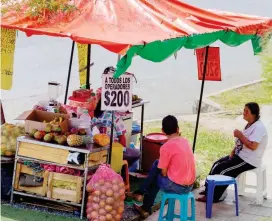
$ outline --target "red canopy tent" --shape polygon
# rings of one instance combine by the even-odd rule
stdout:
[[[208,10],[201,9],[184,3],[179,0],[78,0],[74,0],[70,2],[78,9],[66,16],[60,13],[52,18],[42,23],[37,19],[26,15],[27,5],[21,5],[20,11],[8,10],[2,16],[1,27],[23,31],[29,36],[34,35],[46,35],[60,37],[68,37],[77,42],[84,44],[98,44],[115,53],[125,53],[131,46],[144,44],[156,41],[160,41],[188,36],[217,32],[222,30],[227,32],[231,31],[241,35],[261,35],[267,28],[272,26],[272,19],[255,16]],[[198,45],[191,45],[192,49],[200,46]],[[8,7],[2,4],[1,8]],[[20,4],[20,0],[16,1]]]

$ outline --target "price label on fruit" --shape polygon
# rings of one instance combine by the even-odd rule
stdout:
[[[132,108],[132,75],[123,75],[118,78],[113,78],[113,74],[103,74],[102,81],[102,98],[101,96],[102,102],[101,108],[102,110],[123,111],[130,111]]]

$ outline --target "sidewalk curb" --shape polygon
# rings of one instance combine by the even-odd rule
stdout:
[[[252,81],[242,84],[232,87],[212,93],[208,94],[204,94],[202,101],[201,113],[208,113],[213,112],[222,111],[220,104],[217,103],[210,99],[211,96],[216,96],[229,91],[241,88],[252,85],[260,83],[266,79],[261,79]],[[198,97],[195,101],[195,105],[193,107],[193,113],[196,114],[198,109],[199,99]],[[204,104],[205,106],[202,105]]]
[[[204,95],[202,101],[202,106],[203,104],[203,103],[208,104],[213,107],[211,108],[214,110],[207,112],[201,112],[201,116],[205,116],[213,114],[218,114],[226,112],[222,110],[220,104],[217,103],[211,100],[209,97],[218,95],[225,92],[237,89],[248,86],[260,83],[266,79],[260,79],[258,80],[252,81],[242,84],[232,87],[216,92]],[[162,118],[156,118],[158,119],[153,119],[145,120],[144,123],[151,123],[155,122],[162,121]],[[193,114],[179,115],[178,114],[177,118],[180,119],[187,116],[192,116],[196,115],[197,111],[195,114],[193,110]],[[195,105],[196,103],[198,108],[199,101],[198,103],[199,98],[195,100]],[[194,110],[194,107],[193,108]]]
[[[261,78],[263,79],[261,79],[252,81],[242,84],[238,85],[222,90],[221,90],[217,92],[212,93],[204,95],[205,98],[212,97],[210,96],[215,96],[220,94],[226,92],[237,89],[241,89],[240,88],[252,85],[260,83],[266,79]]]
[[[207,116],[215,114],[222,114],[226,112],[224,111],[213,111],[215,112],[201,113],[201,116]],[[153,119],[145,120],[144,123],[151,123],[158,122],[162,121],[163,118],[155,118],[157,119]],[[189,114],[185,115],[179,115],[175,117],[180,120],[181,119],[185,117],[185,118],[188,117],[196,116],[196,114]]]

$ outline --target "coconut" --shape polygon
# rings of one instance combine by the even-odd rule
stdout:
[[[9,139],[5,136],[1,136],[1,143],[3,144],[7,144],[8,140]]]

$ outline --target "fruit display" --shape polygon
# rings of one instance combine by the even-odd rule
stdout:
[[[139,95],[132,95],[132,102],[133,104],[138,103],[142,100],[142,99],[137,96]]]
[[[95,143],[103,147],[104,147],[110,144],[110,137],[106,134],[98,134],[94,135],[93,139],[94,143]]]
[[[43,141],[51,143],[56,143],[61,145],[65,145],[68,144],[69,146],[76,147],[83,146],[84,142],[84,136],[86,135],[86,131],[83,129],[79,129],[73,128],[68,132],[62,133],[60,127],[57,126],[57,122],[56,124],[52,124],[52,122],[51,122],[46,125],[44,131],[39,131],[35,129],[32,130],[29,134],[31,137],[41,141]]]
[[[73,128],[70,130],[71,134],[84,135],[86,135],[86,130],[82,128]]]
[[[34,134],[34,138],[38,140],[42,140],[46,134],[44,131],[36,131]]]
[[[43,121],[43,123],[49,123],[46,126],[45,131],[46,133],[55,132],[62,132],[61,125],[61,124],[64,120],[64,118],[62,117],[56,117],[55,119],[49,122]]]
[[[69,146],[77,147],[78,146],[82,146],[83,144],[83,140],[82,136],[74,134],[70,135],[67,137],[67,142]]]
[[[121,176],[116,173],[110,168],[102,164],[95,173],[91,179],[87,186],[88,198],[87,206],[86,211],[87,215],[87,219],[93,221],[103,220],[108,221],[120,221],[124,210],[124,206],[125,192],[124,183]]]
[[[56,142],[61,145],[62,145],[66,144],[67,140],[67,137],[64,135],[54,135],[55,142]]]
[[[17,137],[25,135],[24,127],[22,126],[18,126],[11,124],[6,123],[1,126],[1,155],[6,156],[11,156],[15,155],[16,149],[16,141]]]
[[[136,101],[140,99],[139,98],[137,95],[133,95],[132,97],[132,101]]]
[[[44,105],[46,104],[35,105],[33,108],[33,110],[44,111],[52,112],[54,113],[67,114],[67,112],[65,106],[60,104],[59,102],[58,105],[59,106],[53,106],[55,107],[49,106]]]

